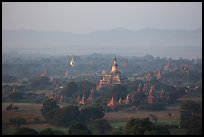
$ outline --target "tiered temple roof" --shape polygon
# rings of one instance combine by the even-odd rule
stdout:
[[[121,73],[121,72],[118,68],[118,66],[116,58],[115,58],[113,62],[112,68],[110,73],[108,75],[104,70],[103,73],[101,75],[102,78],[100,80],[97,86],[97,90],[99,90],[103,87],[108,87],[112,85],[121,84],[124,82],[124,78]]]

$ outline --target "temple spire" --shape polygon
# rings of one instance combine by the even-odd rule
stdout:
[[[73,56],[72,58],[69,64],[70,64],[71,67],[75,65],[75,60],[74,62]]]
[[[85,96],[83,94],[82,100],[81,98],[80,104],[84,105],[85,103]]]
[[[126,58],[124,61],[124,67],[128,66],[127,65]]]
[[[157,80],[161,79],[161,71],[159,70],[156,77],[157,77]]]
[[[112,68],[111,72],[115,72],[118,71],[118,67],[117,69],[118,66],[116,58],[115,58],[113,62]]]
[[[112,95],[111,101],[107,103],[107,106],[113,109],[114,107],[115,109],[116,101],[115,103],[115,99]]]

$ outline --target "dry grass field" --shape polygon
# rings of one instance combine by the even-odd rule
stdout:
[[[189,100],[197,102],[202,102],[202,97],[192,97],[184,96],[176,100],[181,101],[188,101]]]
[[[42,108],[42,104],[38,104],[24,103],[13,103],[13,105],[18,107],[21,109],[18,111],[7,111],[5,110],[6,106],[7,106],[12,103],[2,103],[2,134],[5,135],[12,135],[16,128],[16,126],[14,125],[9,124],[9,119],[12,117],[16,117],[18,116],[26,119],[27,123],[27,124],[22,125],[21,127],[28,127],[34,129],[38,131],[40,131],[43,129],[47,128],[51,128],[63,131],[66,135],[68,129],[66,128],[62,128],[53,126],[46,123],[45,124],[45,120],[41,113],[40,109]],[[37,117],[38,117],[40,121],[39,122],[41,123],[36,123],[33,119]]]
[[[45,123],[43,124],[38,124],[33,120],[36,118],[37,118],[40,120],[38,121],[43,123],[44,119],[45,120],[42,115],[40,111],[41,107],[42,109],[42,104],[38,104],[20,103],[13,103],[13,105],[18,107],[21,109],[17,111],[11,110],[12,111],[7,111],[5,110],[6,106],[10,104],[11,103],[6,103],[2,104],[2,131],[7,130],[12,130],[16,128],[14,125],[9,124],[9,119],[12,117],[21,117],[26,119],[27,123],[27,124],[21,126],[23,127],[27,127],[35,129],[43,129],[49,127],[54,127],[50,125]]]
[[[34,118],[38,117],[40,121],[43,121],[44,119],[42,115],[41,114],[40,109],[42,108],[42,104],[37,104],[21,103],[13,103],[13,105],[19,107],[19,110],[17,111],[14,110],[8,111],[5,110],[6,106],[10,103],[7,103],[2,105],[2,123],[4,124],[8,124],[10,118],[13,117],[18,117],[16,116],[20,117],[25,118],[28,123],[32,123],[34,119]]]
[[[138,118],[145,118],[149,116],[149,114],[152,114],[156,116],[158,121],[163,121],[174,122],[178,122],[180,117],[180,113],[179,109],[167,109],[169,110],[161,111],[135,111],[134,113],[124,112],[112,112],[106,113],[104,118],[109,121],[115,122],[122,121],[126,121],[130,119],[131,117]],[[171,113],[171,116],[169,116],[169,113]]]
[[[7,106],[11,103],[2,103],[2,132],[6,133],[11,130],[12,130],[16,129],[14,125],[9,124],[9,119],[12,117],[16,117],[18,116],[26,119],[27,123],[27,124],[21,126],[24,127],[29,127],[38,130],[38,131],[48,127],[53,128],[59,128],[53,126],[46,123],[45,124],[45,120],[42,115],[40,109],[42,108],[42,104],[21,103],[13,103],[13,105],[18,107],[21,109],[17,111],[11,110],[13,111],[6,111],[6,106]],[[129,112],[109,112],[105,114],[104,118],[110,122],[113,123],[122,122],[123,124],[132,117],[137,118],[145,118],[149,116],[149,114],[152,114],[156,116],[158,122],[173,123],[179,123],[180,115],[180,107],[178,106],[174,106],[170,107],[167,107],[167,109],[162,111],[146,111],[138,110],[133,113]],[[202,98],[190,98],[184,97],[179,100],[180,101],[192,100],[202,102]],[[40,121],[40,123],[37,123],[33,120],[37,117]]]

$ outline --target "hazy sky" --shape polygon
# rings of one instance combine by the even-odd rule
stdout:
[[[4,2],[2,8],[2,26],[3,30],[8,29],[30,29],[35,30],[56,31],[60,31],[84,33],[96,31],[101,30],[107,30],[115,28],[125,28],[135,30],[146,28],[173,29],[181,29],[190,30],[197,29],[202,27],[202,2],[171,2],[169,3],[165,2],[161,3],[151,2],[147,3],[131,2],[126,3],[122,2],[112,2],[102,3],[96,2],[74,3],[69,2],[65,3],[60,2],[60,3],[55,2],[51,3],[43,2],[38,3],[36,2]]]

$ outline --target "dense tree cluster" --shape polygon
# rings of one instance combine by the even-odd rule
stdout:
[[[113,95],[117,101],[118,100],[120,99],[118,98],[125,98],[129,92],[127,88],[127,86],[123,85],[114,85],[107,94],[107,95],[110,99]]]
[[[159,125],[161,126],[156,125],[149,121],[149,118],[141,119],[135,118],[131,118],[127,123],[125,127],[125,134],[128,135],[166,135],[170,134],[167,128],[163,126]]]
[[[112,127],[109,122],[104,119],[98,119],[93,121],[92,121],[89,123],[88,124],[89,129],[91,129],[93,133],[93,134],[98,135],[106,135],[111,133],[112,129]]]
[[[95,119],[102,118],[104,115],[104,111],[103,113],[100,109],[92,107],[89,107],[81,109],[77,106],[71,105],[66,106],[62,108],[59,108],[56,101],[52,100],[53,99],[47,99],[43,105],[43,109],[42,107],[41,111],[46,120],[52,124],[59,126],[69,127],[70,126],[74,124],[83,123],[83,124]]]
[[[69,82],[65,87],[65,89],[64,87],[62,91],[64,95],[64,96],[71,97],[72,97],[73,93],[75,93],[77,91],[78,87],[78,85],[74,82]]]
[[[15,135],[39,135],[39,134],[36,130],[29,128],[20,128],[16,130],[14,134]]]
[[[68,132],[69,135],[92,135],[92,132],[88,129],[86,125],[79,123],[77,124],[75,124],[71,126]]]
[[[2,82],[8,82],[6,83],[15,82],[17,81],[17,79],[15,76],[11,76],[6,74],[3,74],[2,77]]]
[[[43,129],[40,133],[40,135],[64,135],[64,133],[62,131],[58,130],[54,130],[51,128],[45,128],[47,129]]]
[[[180,122],[180,126],[181,128],[185,128],[189,130],[190,131],[186,134],[197,135],[201,135],[202,133],[202,108],[201,104],[193,101],[188,101],[184,102],[181,106],[181,113],[180,117],[181,121]]]
[[[32,89],[43,89],[50,88],[51,85],[49,77],[40,76],[40,77],[33,78],[31,81],[30,86]]]

